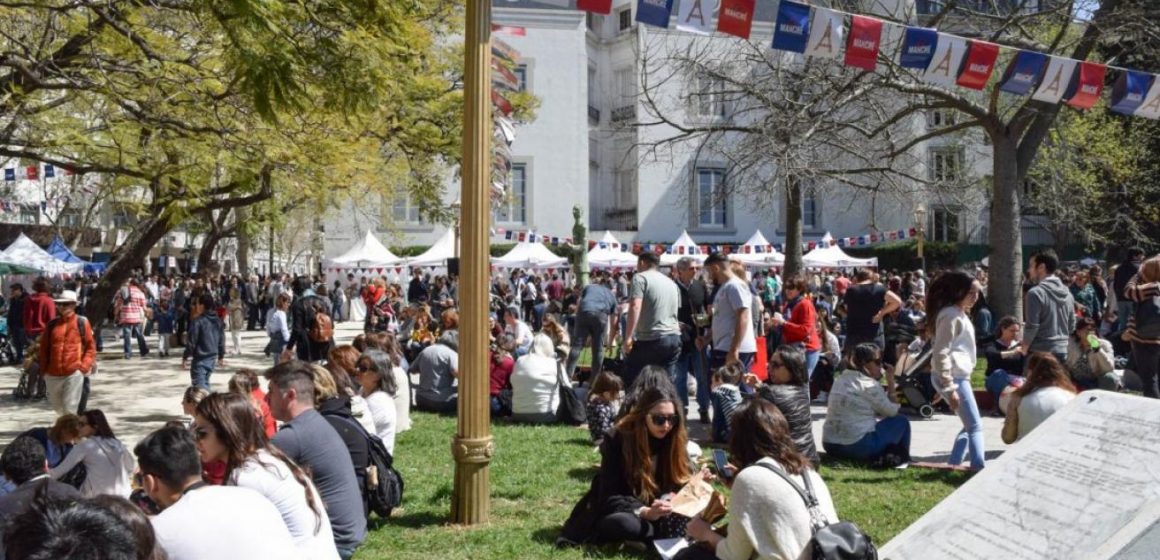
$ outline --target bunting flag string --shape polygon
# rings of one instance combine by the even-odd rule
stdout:
[[[739,254],[784,252],[784,244],[772,244],[755,246],[742,244],[699,244],[695,246],[665,244],[661,243],[625,243],[588,240],[587,251],[596,248],[617,250],[637,254],[644,252],[667,253],[679,255],[709,254],[713,252],[721,252],[725,254]],[[917,229],[911,228],[832,239],[831,244],[845,248],[862,247],[885,242],[900,241],[917,237]],[[574,240],[570,237],[560,237],[538,234],[531,231],[507,230],[501,233],[507,241],[542,243],[553,246],[572,245]],[[813,250],[820,245],[822,241],[812,241],[802,244],[803,251]]]
[[[803,54],[810,58],[842,60],[844,65],[872,72],[877,70],[886,25],[902,29],[902,42],[896,60],[899,66],[915,71],[922,81],[947,88],[958,87],[981,91],[992,80],[1002,50],[1014,51],[1015,56],[999,76],[999,91],[1053,104],[1064,103],[1078,110],[1092,109],[1104,93],[1104,81],[1109,70],[1116,72],[1109,105],[1113,112],[1160,120],[1160,80],[1153,74],[1021,49],[984,41],[973,40],[929,28],[918,27],[788,0],[780,0],[776,10],[771,48]],[[716,18],[716,32],[746,39],[750,37],[757,0],[637,0],[636,22],[667,29],[673,16],[677,17],[677,30],[708,35],[713,31],[712,20]],[[577,9],[604,14],[611,13],[611,0],[576,0]],[[674,15],[674,2],[679,4]]]
[[[67,176],[71,176],[74,174],[71,169],[66,167],[58,169],[53,164],[34,165],[11,167],[4,168],[4,182],[14,182],[20,180],[30,180],[35,181],[45,179],[55,179],[60,178],[60,175]]]

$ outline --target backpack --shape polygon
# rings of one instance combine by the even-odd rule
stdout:
[[[818,501],[812,490],[812,486],[808,474],[802,476],[805,485],[804,489],[790,478],[784,470],[767,463],[755,463],[756,465],[767,469],[776,474],[788,483],[801,497],[805,503],[811,519],[811,529],[813,536],[807,545],[809,553],[806,557],[815,560],[878,560],[877,550],[869,536],[865,535],[857,526],[849,522],[830,523],[820,511]]]
[[[326,343],[331,341],[334,331],[333,322],[330,317],[318,303],[313,304],[314,319],[308,332],[308,336],[311,341],[319,343]]]
[[[404,489],[404,481],[401,475],[393,466],[393,458],[379,437],[370,433],[357,421],[350,417],[334,415],[345,420],[357,428],[366,440],[368,447],[368,461],[364,483],[361,489],[364,501],[368,506],[368,515],[371,510],[384,519],[389,518],[393,509],[401,505]]]

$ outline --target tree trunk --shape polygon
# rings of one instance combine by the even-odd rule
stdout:
[[[782,278],[787,280],[803,271],[802,232],[802,189],[800,180],[796,175],[792,175],[788,178],[786,190],[786,202],[785,213],[786,217],[785,230],[785,261]]]
[[[995,135],[993,154],[993,188],[990,215],[989,244],[991,249],[989,263],[988,302],[995,317],[1011,315],[1022,319],[1022,245],[1019,188],[1020,182],[1015,147],[1015,140],[1006,136]]]
[[[221,232],[210,232],[205,235],[202,247],[199,251],[197,259],[197,268],[198,272],[203,274],[210,270],[211,263],[213,260],[213,255],[217,246],[224,236]]]
[[[251,237],[245,228],[240,226],[248,217],[248,210],[245,208],[238,208],[235,212],[235,219],[238,224],[236,238],[237,236],[237,253],[236,257],[239,274],[247,275],[251,272],[250,263],[250,256],[252,245]]]
[[[143,261],[147,259],[150,251],[171,229],[166,216],[147,218],[139,223],[125,242],[113,252],[106,272],[99,280],[86,305],[85,314],[97,325],[102,324],[110,311],[116,292],[132,274],[134,269]]]

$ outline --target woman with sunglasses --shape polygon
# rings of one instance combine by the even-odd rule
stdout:
[[[366,403],[375,427],[374,433],[380,438],[388,451],[394,455],[396,417],[395,396],[397,389],[391,358],[387,353],[377,350],[367,350],[358,360],[355,367],[358,382],[361,388],[361,395]]]
[[[633,408],[605,439],[601,447],[602,460],[597,483],[598,488],[595,504],[598,516],[590,541],[609,543],[628,541],[640,542],[683,536],[688,519],[672,513],[670,500],[692,476],[692,469],[686,453],[687,436],[680,401],[674,392],[653,388],[642,393]]]
[[[899,412],[893,371],[883,367],[880,350],[875,343],[861,343],[854,348],[850,358],[853,368],[845,371],[836,379],[830,392],[826,417],[823,428],[823,446],[827,454],[834,457],[893,467],[903,467],[909,463],[911,431],[909,420]],[[886,387],[885,392],[880,382],[885,375]]]
[[[339,558],[329,519],[318,492],[313,483],[302,469],[275,447],[270,445],[248,399],[244,396],[232,393],[213,393],[198,404],[192,430],[202,462],[221,460],[227,464],[225,484],[253,489],[275,505],[295,542],[307,558],[333,560]]]
[[[789,345],[780,345],[768,361],[768,384],[761,384],[753,374],[746,376],[746,382],[758,385],[757,390],[758,395],[776,406],[788,422],[791,437],[798,452],[805,456],[816,469],[820,461],[813,436],[812,421],[809,398],[809,382],[806,366],[806,354],[799,348]]]
[[[51,469],[50,474],[55,480],[66,476],[76,465],[84,463],[86,470],[86,475],[79,488],[83,496],[87,498],[105,494],[123,497],[128,497],[132,489],[130,479],[135,467],[134,457],[115,436],[103,412],[98,409],[89,409],[82,415],[83,421],[80,428],[80,436],[84,439],[71,450],[61,463]]]

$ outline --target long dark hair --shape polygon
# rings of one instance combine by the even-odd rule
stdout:
[[[321,529],[321,512],[316,509],[314,492],[304,471],[291,459],[280,450],[269,444],[264,427],[258,418],[249,398],[235,393],[212,393],[197,405],[196,415],[203,418],[212,425],[216,435],[227,451],[225,479],[229,480],[234,470],[240,467],[252,457],[261,464],[257,456],[259,450],[265,450],[278,460],[286,464],[297,482],[304,488],[307,504],[316,516],[316,533]]]
[[[1053,386],[1064,389],[1074,394],[1078,391],[1072,382],[1066,369],[1053,354],[1043,352],[1034,352],[1029,357],[1027,367],[1027,374],[1024,384],[1016,390],[1014,394],[1022,398],[1039,389]]]
[[[629,414],[622,418],[616,427],[623,440],[623,454],[624,468],[636,497],[644,503],[649,503],[660,496],[662,489],[685,484],[692,476],[686,449],[688,440],[680,400],[671,392],[655,388],[643,392]],[[652,449],[647,417],[654,406],[667,402],[672,403],[677,419],[667,436],[662,440],[656,454],[657,465],[653,464]]]
[[[809,460],[797,450],[790,435],[788,423],[776,405],[764,399],[753,399],[737,411],[731,419],[731,435],[729,446],[732,460],[742,469],[751,465],[763,458],[768,457],[774,460],[790,473],[804,475],[810,466]]]
[[[83,416],[87,424],[94,429],[94,435],[96,436],[115,439],[115,436],[111,428],[103,411],[99,409],[89,409],[84,412]]]
[[[938,314],[943,308],[956,305],[970,294],[973,287],[974,279],[964,272],[958,271],[949,271],[936,278],[929,288],[925,306],[927,313],[935,318],[926,320],[926,330],[929,337],[934,338]]]
[[[774,356],[778,357],[787,371],[790,373],[790,384],[798,386],[805,385],[809,383],[806,367],[805,353],[797,347],[790,345],[781,345],[775,351]]]

